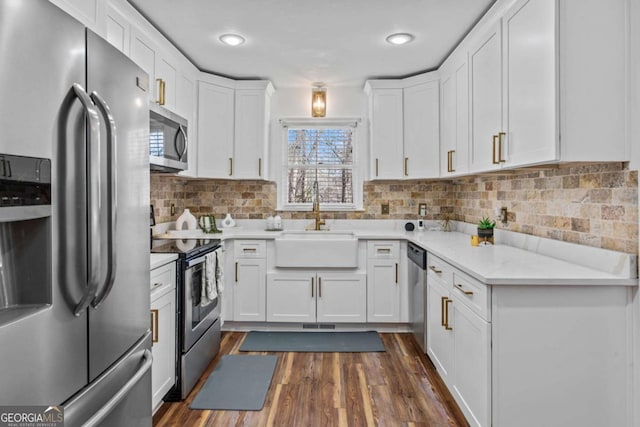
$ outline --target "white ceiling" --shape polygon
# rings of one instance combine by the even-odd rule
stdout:
[[[128,0],[137,9],[180,49],[201,70],[238,79],[270,79],[276,87],[307,86],[319,81],[331,86],[360,86],[369,78],[404,77],[437,68],[456,45],[495,0],[315,0]],[[395,32],[408,32],[415,35],[415,40],[408,45],[394,46],[387,43],[384,37]],[[235,48],[223,45],[217,39],[223,33],[239,33],[247,39],[245,44]]]

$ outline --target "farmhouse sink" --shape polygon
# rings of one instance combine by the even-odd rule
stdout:
[[[317,231],[293,231],[284,233],[275,239],[275,267],[306,268],[356,268],[358,264],[358,240],[353,233],[347,231],[343,232]]]

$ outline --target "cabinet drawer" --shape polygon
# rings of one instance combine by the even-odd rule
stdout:
[[[462,303],[469,307],[472,311],[485,320],[491,321],[490,302],[490,296],[489,287],[462,272],[455,270],[453,273],[453,282],[454,288],[453,295]]]
[[[368,258],[387,259],[397,259],[399,256],[400,246],[400,242],[396,241],[368,241],[367,246]]]
[[[263,240],[236,240],[234,243],[234,258],[264,258],[266,253],[266,242]]]
[[[151,270],[150,275],[150,288],[151,292],[155,292],[161,288],[168,287],[173,289],[176,285],[176,262],[171,262],[167,264]]]
[[[453,283],[453,273],[454,269],[451,265],[437,257],[428,253],[427,262],[427,274],[429,279],[436,278],[443,282],[447,284],[447,287],[451,287]]]

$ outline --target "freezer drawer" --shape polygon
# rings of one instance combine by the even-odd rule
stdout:
[[[151,400],[151,370],[152,358],[150,350],[151,346],[151,335],[149,331],[144,337],[111,367],[95,380],[64,404],[64,410],[65,424],[72,427],[84,425],[107,427],[150,427],[152,423]]]

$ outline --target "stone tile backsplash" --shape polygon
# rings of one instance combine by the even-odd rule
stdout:
[[[364,183],[364,210],[356,212],[322,212],[323,219],[417,219],[419,203],[427,203],[427,219],[438,220],[448,217],[475,224],[483,216],[495,217],[495,210],[506,206],[509,212],[507,225],[498,222],[497,227],[522,233],[636,254],[638,253],[638,173],[627,169],[624,163],[596,163],[500,172],[446,180],[377,181]],[[174,221],[184,208],[189,208],[195,215],[212,214],[221,219],[229,212],[236,219],[265,219],[276,210],[276,183],[263,181],[197,180],[159,174],[151,174],[151,201],[154,206],[157,222]],[[285,219],[313,219],[313,213],[308,212],[277,212]],[[383,203],[390,203],[390,213],[384,216],[380,210]],[[175,214],[171,216],[171,204],[175,204]]]

